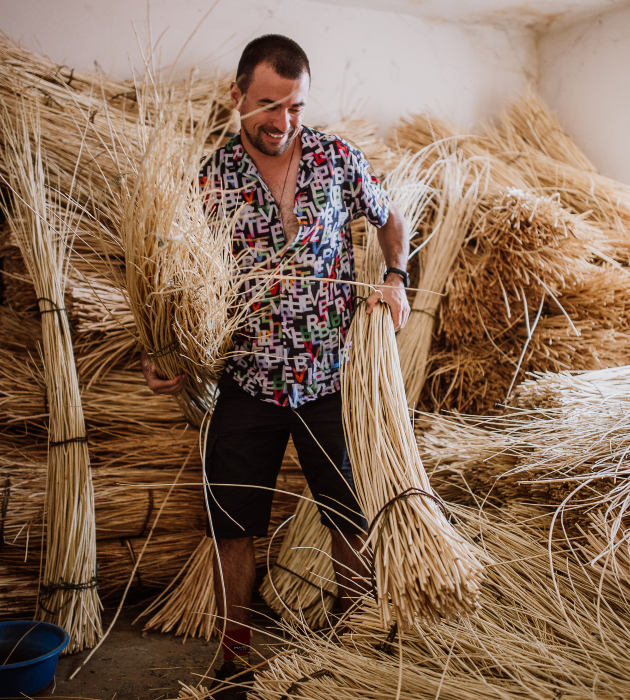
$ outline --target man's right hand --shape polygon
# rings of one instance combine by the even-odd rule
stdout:
[[[172,379],[163,379],[158,376],[154,363],[150,359],[146,351],[144,349],[141,355],[141,364],[143,373],[147,384],[149,388],[154,394],[177,395],[183,390],[186,382],[186,374],[179,375]]]

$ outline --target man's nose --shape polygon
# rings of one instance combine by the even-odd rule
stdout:
[[[274,115],[273,126],[280,132],[285,132],[289,130],[290,126],[290,115],[288,110],[283,110],[276,115]]]

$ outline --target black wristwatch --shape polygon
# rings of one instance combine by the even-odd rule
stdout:
[[[402,278],[405,288],[409,287],[410,280],[409,275],[406,271],[396,268],[391,267],[386,269],[384,277],[384,282],[389,274],[389,273],[393,273],[398,274]]]

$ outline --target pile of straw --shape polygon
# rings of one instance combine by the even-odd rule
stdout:
[[[421,183],[431,192],[433,210],[431,219],[432,231],[421,244],[422,268],[418,278],[418,291],[414,294],[409,321],[398,336],[400,360],[407,396],[412,405],[416,401],[424,384],[436,313],[441,301],[441,295],[455,259],[458,255],[470,224],[476,203],[481,194],[483,171],[473,159],[464,159],[461,153],[448,151],[441,143],[436,149],[430,148],[420,152],[413,162]],[[439,158],[422,173],[420,169],[425,160],[433,156],[433,150],[438,150]],[[417,201],[422,211],[430,199],[417,197]],[[416,231],[416,226],[409,226],[412,232]],[[398,199],[394,190],[394,201]],[[413,175],[403,173],[408,178]]]
[[[443,496],[461,501],[485,500],[502,505],[521,500],[535,501],[554,512],[554,525],[569,538],[589,534],[590,544],[596,550],[592,557],[608,558],[608,565],[614,569],[616,552],[623,548],[626,529],[630,473],[626,463],[628,448],[628,402],[630,398],[630,371],[628,367],[581,373],[541,374],[517,387],[510,405],[501,417],[448,417],[425,416],[423,428],[418,437],[421,453],[439,491]],[[606,539],[595,548],[595,534]]]
[[[463,134],[438,119],[422,115],[404,120],[396,131],[396,143],[422,155],[429,168],[439,161],[439,148],[449,147],[463,159],[470,159],[484,174],[458,257],[446,273],[445,296],[438,308],[433,340],[426,368],[427,380],[421,393],[407,382],[409,402],[431,411],[448,409],[460,412],[487,413],[506,398],[526,371],[588,370],[627,364],[629,356],[625,349],[628,332],[626,264],[628,259],[627,188],[594,174],[543,103],[528,96],[512,104],[497,128],[487,127],[481,135]],[[543,182],[533,177],[539,170],[530,165],[534,157],[553,162],[554,177]],[[424,228],[425,238],[435,229],[435,213],[444,196],[437,187]],[[417,339],[409,330],[399,336],[401,356],[416,351]],[[416,256],[420,268],[413,273],[420,280],[429,261],[426,249]],[[520,128],[522,139],[514,137]]]
[[[298,629],[290,630],[293,646],[269,664],[269,668],[259,673],[254,690],[255,698],[272,699],[284,694],[314,698],[398,697],[403,698],[501,699],[577,697],[583,698],[624,697],[630,690],[626,659],[630,646],[627,624],[628,604],[623,590],[611,580],[602,580],[554,545],[550,553],[545,542],[548,520],[543,511],[522,506],[501,511],[455,508],[460,534],[470,542],[479,542],[485,551],[488,580],[483,590],[481,607],[474,616],[427,629],[417,624],[407,632],[395,623],[387,633],[381,632],[379,610],[371,601],[343,623],[350,631],[341,635],[311,636]],[[185,692],[179,696],[204,698],[205,694]]]

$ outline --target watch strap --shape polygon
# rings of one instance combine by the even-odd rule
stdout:
[[[402,278],[405,288],[409,286],[409,274],[404,270],[392,267],[386,269],[384,277],[384,281],[390,273],[394,273],[399,275]]]

